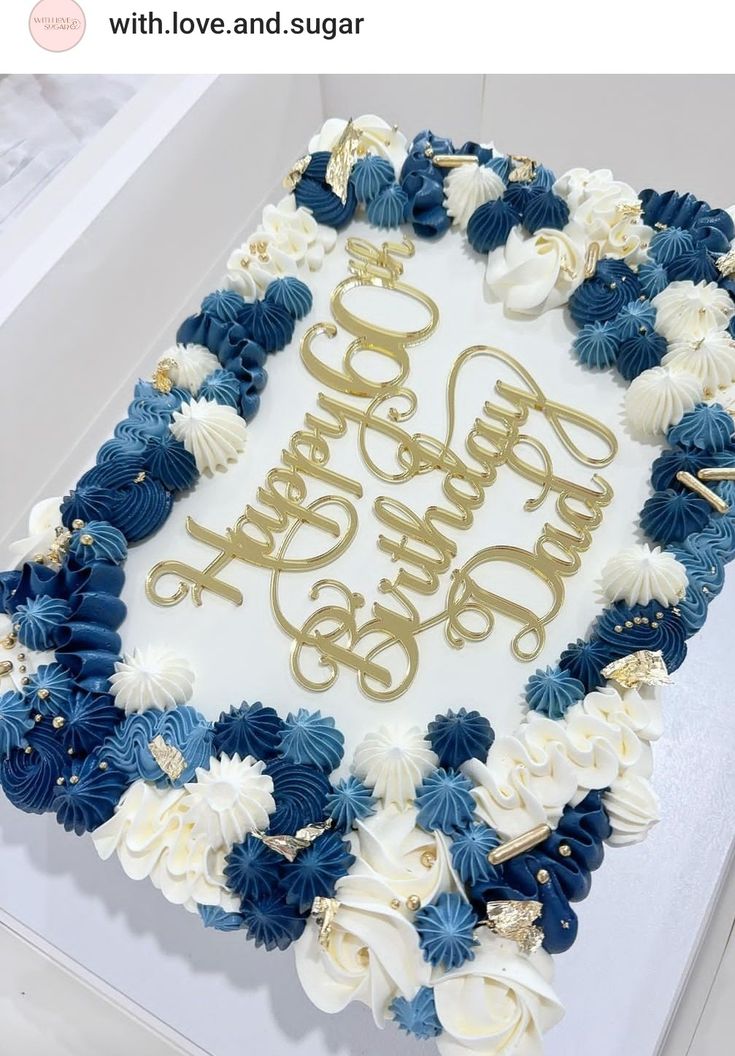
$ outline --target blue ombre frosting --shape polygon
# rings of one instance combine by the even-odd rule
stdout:
[[[620,312],[624,306],[638,297],[641,291],[636,275],[624,261],[606,258],[599,261],[594,275],[583,282],[572,294],[569,301],[569,309],[572,317],[579,327],[593,322],[614,319]]]
[[[667,489],[651,496],[644,505],[640,515],[641,526],[646,534],[652,541],[665,545],[682,541],[692,532],[701,531],[709,522],[710,508],[706,501],[691,492]]]
[[[392,165],[387,159],[371,154],[357,160],[353,169],[351,178],[359,203],[368,204],[383,190],[395,183],[395,173]]]
[[[279,304],[264,299],[245,304],[240,315],[240,324],[250,335],[252,339],[268,353],[283,349],[292,339],[294,331],[294,318],[286,308]]]
[[[111,818],[120,799],[128,784],[127,775],[100,761],[98,753],[94,753],[79,763],[74,762],[62,784],[56,786],[52,807],[56,814],[57,820],[66,830],[80,835],[93,831]]]
[[[256,900],[244,900],[241,909],[246,936],[258,947],[263,947],[268,951],[276,949],[285,950],[302,935],[305,927],[305,918],[301,916],[296,908],[288,904],[280,891],[274,891]]]
[[[451,710],[444,715],[438,715],[428,726],[428,738],[441,766],[447,769],[456,769],[469,759],[476,758],[484,762],[495,737],[494,732],[488,720],[477,711],[461,707],[456,713]]]
[[[474,802],[471,795],[472,784],[468,778],[458,771],[439,768],[425,777],[416,794],[416,805],[418,809],[417,823],[427,831],[439,830],[447,834],[460,830],[471,822],[474,809]]]
[[[474,958],[474,947],[479,944],[474,935],[474,930],[478,923],[478,919],[473,909],[460,894],[445,892],[433,903],[421,909],[416,915],[414,923],[419,936],[419,943],[426,960],[434,966],[441,966],[447,971],[457,968],[466,961]]]
[[[104,745],[103,759],[127,775],[129,782],[142,779],[155,783],[160,787],[179,787],[193,780],[197,768],[208,769],[212,748],[212,730],[207,720],[192,707],[184,705],[168,711],[153,708],[126,718]],[[158,735],[168,745],[180,751],[186,764],[182,774],[174,781],[163,771],[152,755],[149,745]]]
[[[226,754],[230,757],[237,755],[244,759],[248,755],[257,759],[268,760],[276,757],[279,751],[280,737],[284,727],[284,723],[273,708],[264,706],[259,702],[248,704],[244,702],[239,706],[233,706],[226,712],[222,712],[213,727],[213,746],[217,755]]]
[[[521,215],[504,197],[499,199],[487,202],[480,206],[472,214],[468,223],[467,236],[470,243],[477,252],[485,254],[505,244],[512,228],[521,223]]]
[[[568,672],[575,679],[582,683],[586,692],[592,692],[603,683],[601,672],[608,662],[609,654],[605,644],[596,639],[587,640],[580,639],[568,645],[561,654],[559,664],[561,669]]]
[[[198,912],[204,927],[223,932],[231,932],[239,930],[244,927],[244,920],[242,914],[238,912],[230,912],[218,906],[198,905]]]
[[[308,286],[298,278],[291,276],[286,276],[281,278],[276,278],[269,283],[264,295],[264,300],[284,308],[295,321],[303,318],[311,311],[313,304],[313,296]]]
[[[265,772],[273,779],[276,810],[270,817],[269,831],[278,834],[293,834],[300,828],[324,819],[327,798],[332,789],[324,772],[311,766],[296,764],[284,759],[275,759],[268,762]]]
[[[53,716],[58,714],[58,709],[68,700],[73,687],[73,683],[68,671],[61,664],[55,662],[48,664],[40,665],[36,671],[29,676],[29,681],[26,690],[26,697],[43,713]]]
[[[311,712],[302,708],[295,713],[289,713],[280,734],[280,749],[283,758],[294,763],[311,765],[328,773],[339,766],[344,752],[344,735],[337,729],[333,718],[321,715],[321,711]]]
[[[27,747],[26,734],[35,727],[35,723],[30,713],[30,705],[24,695],[11,689],[11,691],[0,694],[0,760],[6,759],[14,749]]]
[[[392,1002],[389,1009],[394,1021],[402,1031],[421,1040],[427,1040],[436,1037],[442,1033],[442,1027],[436,1013],[433,989],[428,986],[422,986],[412,998],[396,997]]]
[[[332,155],[329,151],[318,151],[311,155],[311,159],[295,188],[294,195],[298,206],[308,208],[312,213],[317,222],[339,229],[347,224],[353,217],[357,204],[357,196],[351,180],[348,184],[345,203],[333,191],[326,180],[327,169]]]
[[[316,896],[333,897],[336,882],[347,873],[356,860],[350,852],[348,843],[335,833],[326,833],[301,852],[292,863],[287,863],[282,873],[281,888],[285,893],[287,902],[297,907],[299,912],[309,912]]]
[[[605,369],[613,365],[617,358],[620,346],[620,337],[615,321],[609,321],[602,322],[595,322],[585,325],[579,332],[573,342],[573,348],[582,364],[591,369]]]
[[[241,295],[231,290],[217,290],[203,298],[199,313],[186,319],[177,332],[177,342],[183,344],[195,343],[203,345],[216,355],[232,328],[239,322],[239,317],[245,303]]]
[[[696,243],[690,232],[678,227],[672,226],[655,233],[650,243],[649,252],[654,261],[661,265],[666,266],[682,254],[692,251]]]
[[[489,864],[488,854],[501,843],[500,838],[494,830],[483,824],[473,823],[452,835],[451,853],[453,866],[463,883],[473,885],[489,879],[494,873],[494,867]]]
[[[392,184],[379,192],[369,203],[367,207],[367,218],[370,223],[381,228],[395,228],[405,221],[408,215],[409,203],[408,194],[397,184]]]
[[[630,302],[624,306],[614,320],[614,324],[621,340],[638,336],[654,329],[656,318],[656,310],[649,300],[639,299]]]
[[[572,676],[567,669],[547,667],[537,670],[529,679],[525,688],[526,701],[530,709],[544,714],[553,719],[560,719],[572,705],[582,699],[585,694],[585,688],[582,682]]]
[[[646,370],[659,365],[667,350],[667,343],[664,337],[654,330],[641,327],[642,331],[622,341],[620,346],[616,364],[620,373],[626,380],[631,381]]]
[[[682,621],[675,608],[668,608],[655,602],[646,605],[628,606],[621,602],[617,602],[605,608],[594,624],[594,635],[608,648],[608,662],[639,650],[661,651],[669,673],[678,669],[686,655],[685,633]]]
[[[569,209],[565,201],[550,190],[539,187],[535,187],[529,194],[524,207],[523,216],[523,224],[529,232],[534,233],[543,228],[562,230],[569,221]]]
[[[680,422],[669,430],[667,438],[672,447],[692,448],[711,453],[721,452],[731,447],[735,430],[735,424],[731,415],[719,404],[706,404],[702,403],[684,414]],[[732,455],[735,461],[735,449]]]
[[[336,828],[342,832],[348,832],[356,823],[373,814],[376,809],[376,802],[370,790],[356,776],[348,776],[337,783],[327,798],[325,806],[327,816],[332,819]]]
[[[638,279],[643,294],[648,298],[652,299],[664,290],[669,282],[665,267],[655,261],[649,261],[640,265],[638,271]]]
[[[670,281],[691,281],[695,283],[706,282],[715,282],[720,278],[720,274],[707,247],[700,243],[689,251],[683,253],[668,263],[667,270]]]
[[[17,808],[29,813],[43,813],[50,810],[57,785],[57,779],[65,773],[70,759],[49,722],[42,721],[36,728],[29,731],[26,738],[26,747],[15,748],[0,764],[0,783],[7,798]]]
[[[255,899],[266,895],[277,883],[285,867],[285,859],[249,833],[243,842],[234,846],[226,858],[224,873],[229,888],[245,899]]]
[[[240,381],[234,373],[224,368],[220,368],[215,370],[206,377],[199,388],[198,397],[206,399],[239,410],[240,398]]]
[[[57,708],[57,716],[64,722],[60,730],[60,735],[65,747],[76,753],[89,753],[115,731],[123,718],[123,711],[116,707],[113,700],[109,695],[90,692],[77,689]]]
[[[117,564],[123,563],[127,556],[127,545],[124,535],[116,528],[105,521],[90,521],[85,524],[83,529],[74,531],[69,542],[69,551],[81,565],[102,561]]]
[[[13,614],[13,623],[17,630],[18,641],[24,646],[35,651],[42,651],[50,649],[60,644],[60,632],[70,616],[70,606],[61,599],[42,595],[29,598],[26,602],[17,606]]]

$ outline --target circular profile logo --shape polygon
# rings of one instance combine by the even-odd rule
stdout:
[[[32,38],[41,47],[50,52],[64,52],[76,46],[83,37],[86,26],[85,15],[76,0],[39,0],[30,14],[29,27]]]

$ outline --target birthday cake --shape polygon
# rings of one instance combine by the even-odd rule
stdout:
[[[135,388],[128,412],[67,493],[33,508],[28,537],[14,545],[17,566],[0,577],[0,784],[11,803],[28,813],[52,812],[69,832],[90,837],[99,853],[220,931],[235,932],[265,950],[293,948],[300,982],[318,1008],[335,1013],[354,1000],[368,1005],[377,1024],[435,1040],[444,1056],[532,1054],[563,1012],[552,987],[552,956],[570,949],[578,932],[575,904],[585,898],[605,847],[637,843],[658,819],[650,745],[662,734],[661,689],[680,667],[735,554],[735,444],[730,406],[735,397],[735,227],[729,213],[685,193],[634,190],[605,170],[573,169],[560,176],[527,157],[421,132],[412,141],[376,116],[327,121],[284,179],[285,193],[227,261],[221,287],[203,299]]]

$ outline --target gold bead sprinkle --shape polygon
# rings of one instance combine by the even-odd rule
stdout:
[[[392,909],[396,910],[400,909],[401,903],[399,898],[394,898],[390,900],[390,905]]]
[[[435,851],[431,849],[426,849],[421,855],[420,859],[422,866],[428,869],[432,868],[436,862],[437,856]]]
[[[93,536],[87,533],[81,535],[79,540],[81,544],[85,546],[89,546],[93,544],[94,540]]]
[[[40,700],[44,700],[48,699],[50,695],[50,691],[45,688],[41,688],[37,690],[37,695]]]
[[[62,716],[55,716],[52,721],[52,725],[54,729],[58,730],[63,728],[65,724],[65,718]]]
[[[561,844],[558,849],[559,853],[562,857],[570,857],[572,853],[571,847],[567,844]]]
[[[550,874],[547,870],[542,868],[538,871],[536,875],[536,879],[539,884],[547,884],[551,878]]]
[[[80,778],[76,775],[72,775],[69,779],[70,784],[75,785],[78,783],[79,779]]]
[[[77,518],[73,520],[72,525],[73,530],[79,530],[84,527],[85,523],[82,519]]]
[[[421,902],[420,898],[416,895],[410,895],[406,900],[406,905],[409,910],[413,912],[418,910],[421,906]]]

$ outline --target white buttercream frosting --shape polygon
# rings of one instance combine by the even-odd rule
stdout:
[[[353,1000],[369,1006],[378,1027],[384,1026],[390,1004],[397,995],[411,999],[421,986],[430,983],[430,966],[423,958],[415,928],[403,911],[392,907],[393,895],[389,884],[375,876],[347,875],[336,883],[335,898],[340,902],[326,944],[319,943],[319,927],[313,919],[308,921],[304,933],[295,946],[296,967],[301,984],[310,1000],[321,1010],[330,1013],[341,1011]]]
[[[402,807],[414,800],[416,790],[425,776],[438,765],[438,760],[419,727],[395,724],[380,727],[378,731],[367,735],[355,750],[353,768],[355,773],[386,805],[395,804]]]
[[[300,266],[314,272],[321,267],[325,256],[335,245],[337,234],[333,228],[317,223],[310,211],[297,205],[293,194],[288,194],[276,204],[267,204],[263,210],[261,224],[246,241],[232,252],[228,261],[225,285],[237,291],[247,300],[251,301],[261,296],[273,278],[298,274]]]
[[[660,716],[656,702],[646,702],[637,694],[622,697],[612,685],[587,695],[583,701],[570,708],[562,720],[554,721],[534,712],[513,736],[498,737],[491,747],[485,764],[475,759],[463,764],[462,770],[473,782],[472,794],[478,816],[505,837],[512,838],[540,824],[556,825],[566,805],[584,796],[588,790],[607,788],[622,772],[630,770],[645,776],[651,773],[651,754],[648,742],[658,735]]]
[[[366,114],[353,119],[353,127],[360,132],[360,145],[366,152],[384,157],[390,160],[398,177],[407,153],[407,138],[397,128],[376,115]],[[310,154],[320,151],[331,151],[337,144],[347,124],[346,119],[336,118],[329,118],[318,132],[311,139],[307,148]]]
[[[124,709],[127,714],[144,711],[150,708],[167,709],[186,703],[192,697],[194,674],[187,660],[168,647],[150,646],[143,649],[136,648],[115,664],[115,672],[110,678],[110,690],[118,707]]]
[[[239,909],[239,900],[226,887],[224,875],[225,851],[212,849],[205,838],[195,838],[185,802],[186,789],[161,789],[140,779],[128,789],[121,799],[112,818],[92,833],[93,842],[100,857],[106,860],[116,853],[125,873],[133,880],[149,879],[168,901],[182,905],[194,913],[198,905],[217,906],[231,912]]]
[[[645,776],[625,772],[610,787],[603,797],[603,806],[608,815],[613,832],[606,842],[614,846],[622,846],[641,842],[659,819],[660,815],[659,801],[650,783]]]
[[[275,809],[272,778],[264,773],[265,763],[250,756],[241,759],[237,754],[231,758],[224,753],[219,759],[211,758],[209,769],[196,769],[196,781],[186,784],[186,793],[182,800],[182,807],[186,809],[193,826],[193,837],[204,836],[211,847],[217,850],[242,842],[247,833],[264,830],[269,822],[269,816]]]
[[[662,363],[675,369],[683,370],[698,378],[704,388],[713,391],[722,386],[729,386],[735,379],[735,343],[727,330],[712,330],[699,340],[677,340],[672,342],[667,353],[663,358]]]
[[[389,886],[394,896],[403,901],[412,895],[417,896],[423,905],[434,900],[442,891],[457,890],[461,887],[452,868],[449,840],[439,831],[428,833],[416,825],[417,811],[414,807],[402,808],[389,805],[363,821],[359,821],[352,839],[356,861],[351,871],[354,875],[372,876],[384,880]]]
[[[553,188],[554,192],[566,200],[570,210],[570,219],[582,228],[588,241],[598,243],[601,255],[628,259],[633,262],[643,259],[653,233],[651,229],[640,221],[640,202],[634,189],[627,184],[614,178],[610,169],[591,170],[576,168],[568,171],[557,180]]]
[[[566,303],[570,295],[583,280],[586,245],[584,232],[577,224],[569,223],[563,230],[541,229],[532,235],[517,227],[512,229],[504,246],[489,253],[486,275],[486,283],[494,297],[501,301],[507,310],[527,314],[536,314]]]
[[[724,330],[735,311],[735,307],[728,293],[714,282],[708,283],[703,280],[697,284],[688,280],[672,282],[651,301],[656,309],[656,329],[669,341],[698,341],[706,337],[711,330]]]
[[[165,352],[161,358],[170,361],[169,373],[174,384],[185,389],[196,395],[204,379],[211,373],[220,367],[220,363],[217,357],[204,346],[196,344],[177,345]]]
[[[473,212],[482,204],[502,197],[505,190],[505,184],[501,177],[492,169],[484,165],[464,164],[450,171],[444,182],[445,204],[448,215],[453,218],[454,224],[464,231]]]
[[[236,459],[245,446],[247,431],[246,423],[231,406],[221,405],[216,402],[201,398],[182,403],[181,409],[173,414],[170,430],[174,437],[182,442],[187,450],[194,456],[198,470],[213,472],[217,469],[226,468],[227,463]]]
[[[31,510],[28,521],[28,535],[10,544],[9,549],[16,559],[16,568],[20,567],[24,562],[48,551],[56,537],[56,529],[61,523],[60,505],[62,501],[60,497],[49,497],[36,503]]]
[[[551,957],[542,949],[530,956],[520,953],[516,942],[493,935],[487,928],[477,932],[479,943],[472,960],[467,960],[461,967],[435,980],[434,991],[436,1013],[444,1031],[436,1039],[441,1056],[466,1056],[469,1052],[482,1056],[542,1056],[542,1035],[562,1019],[563,1009],[552,987],[553,966]]]
[[[673,605],[682,598],[688,583],[686,569],[674,556],[658,547],[652,548],[646,544],[635,544],[621,550],[608,561],[603,569],[601,578],[602,588],[609,601],[623,600],[630,606],[657,601],[664,605]]]
[[[703,396],[702,383],[692,374],[674,369],[670,366],[658,366],[645,371],[632,381],[625,395],[625,409],[627,421],[634,435],[644,437],[664,433],[673,425],[677,424],[686,412],[692,409]]]

